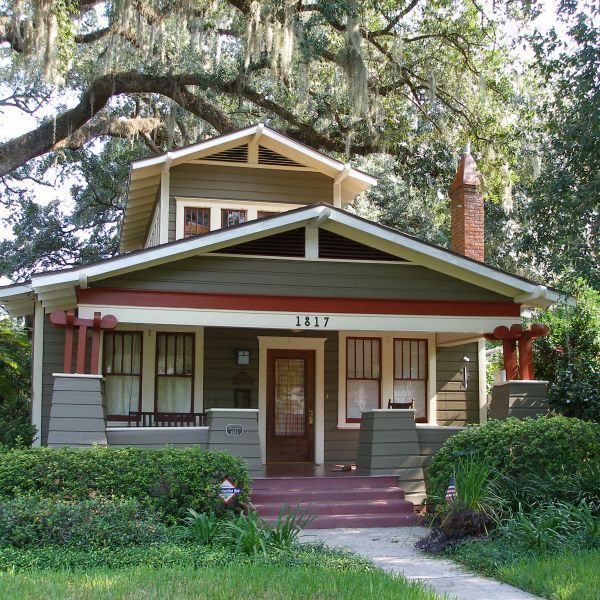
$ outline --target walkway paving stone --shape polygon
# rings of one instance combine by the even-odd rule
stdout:
[[[329,546],[350,550],[371,560],[376,566],[391,572],[401,574],[409,580],[416,580],[428,585],[441,595],[460,600],[535,600],[540,598],[512,586],[471,573],[449,560],[433,558],[414,548],[414,542],[428,534],[428,529],[421,527],[403,528],[337,529],[307,530],[302,534],[302,540],[308,542],[323,542]]]

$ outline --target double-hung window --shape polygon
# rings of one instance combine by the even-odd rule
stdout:
[[[222,229],[232,227],[238,225],[247,221],[247,210],[235,209],[221,209],[222,225]]]
[[[184,413],[193,413],[193,377],[194,355],[194,342],[195,338],[193,333],[156,333],[156,373],[155,404],[157,412]]]
[[[415,417],[416,422],[427,422],[427,391],[428,369],[428,351],[427,340],[419,339],[398,339],[394,340],[394,402],[403,403],[414,401]]]
[[[184,237],[189,237],[201,234],[210,231],[210,208],[191,207],[187,206],[184,209]]]
[[[368,338],[348,337],[346,341],[346,421],[351,422],[360,422],[363,410],[380,408],[381,382],[381,340],[377,338]]]
[[[105,379],[105,393],[107,416],[108,420],[126,420],[131,412],[137,412],[141,410],[142,343],[142,332],[106,331],[103,335],[103,375]]]

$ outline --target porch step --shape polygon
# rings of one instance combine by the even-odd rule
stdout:
[[[299,508],[303,514],[315,517],[307,528],[313,529],[351,527],[382,527],[411,526],[418,523],[419,518],[414,512],[413,503],[405,499],[403,491],[397,485],[397,478],[393,476],[359,476],[349,475],[332,477],[269,477],[257,478],[253,481],[251,498],[254,508],[266,522],[275,522],[282,510]]]

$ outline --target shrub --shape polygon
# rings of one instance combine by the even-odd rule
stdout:
[[[553,418],[493,420],[484,425],[470,427],[448,439],[434,457],[428,471],[428,498],[430,503],[435,504],[437,498],[443,497],[449,481],[454,474],[460,460],[470,458],[489,464],[496,471],[495,488],[498,495],[510,503],[509,509],[517,510],[520,502],[525,505],[541,501],[576,501],[583,495],[598,506],[598,486],[592,475],[598,472],[598,462],[600,454],[600,425],[571,418],[558,416]],[[574,482],[591,486],[586,490],[576,489]],[[536,486],[535,473],[543,483],[543,487]]]
[[[131,499],[119,500],[91,499],[77,502],[49,499],[35,499],[23,497],[0,503],[0,545],[20,548],[37,547],[51,545],[62,545],[87,549],[143,545],[168,541],[168,528],[160,522],[156,513],[149,509],[141,506],[137,500]]]
[[[172,523],[184,517],[188,508],[204,512],[222,507],[218,486],[224,477],[229,477],[241,488],[240,501],[247,502],[249,495],[250,482],[246,464],[242,459],[223,452],[204,451],[198,447],[182,449],[166,448],[154,449],[95,447],[90,449],[65,448],[56,450],[46,448],[18,449],[0,452],[0,499],[9,499],[22,495],[30,495],[42,498],[61,498],[65,500],[81,500],[96,497],[113,497],[132,498],[148,503],[157,510],[166,521]]]

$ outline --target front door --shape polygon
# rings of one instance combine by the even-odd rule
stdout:
[[[315,352],[310,350],[267,350],[267,462],[314,462],[314,402],[315,380],[314,374]]]

